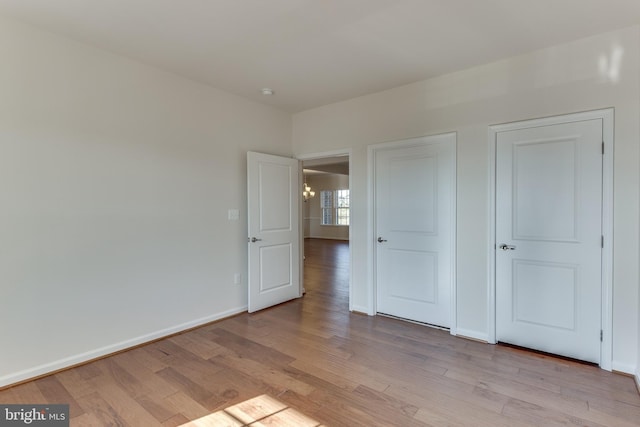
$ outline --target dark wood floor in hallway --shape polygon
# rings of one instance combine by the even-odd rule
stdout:
[[[516,426],[533,425],[640,426],[640,398],[632,378],[603,371],[596,367],[503,346],[493,346],[452,336],[444,331],[387,318],[353,314],[348,312],[349,242],[310,239],[305,241],[305,297],[253,314],[243,314],[40,379],[0,391],[0,403],[69,403],[72,426],[180,426],[267,425],[318,426]]]

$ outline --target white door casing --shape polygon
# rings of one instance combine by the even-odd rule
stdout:
[[[495,186],[494,237],[493,245],[495,308],[494,314],[495,334],[489,341],[501,341],[598,363],[605,369],[610,368],[610,231],[610,209],[611,159],[603,155],[603,151],[612,153],[612,110],[604,110],[496,126],[490,130],[495,156]]]
[[[376,312],[448,328],[455,330],[454,316],[455,310],[455,154],[456,134],[451,134],[423,137],[374,146],[372,150],[374,172],[375,258]]]
[[[248,303],[249,312],[260,310],[301,296],[300,282],[299,199],[299,162],[295,159],[259,153],[247,152],[248,206]]]

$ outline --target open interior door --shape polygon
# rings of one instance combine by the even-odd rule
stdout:
[[[249,267],[248,278],[248,311],[254,312],[301,296],[300,281],[299,198],[299,160],[254,152],[247,152],[248,178],[248,263]]]

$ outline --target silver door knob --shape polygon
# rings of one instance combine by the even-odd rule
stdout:
[[[260,241],[261,241],[263,240],[255,237],[251,237],[250,241],[253,243]]]
[[[498,246],[498,248],[504,251],[515,250],[516,248],[516,246],[514,245],[508,245],[503,243]]]
[[[383,237],[378,237],[377,241],[380,243],[387,242],[387,240],[382,238]]]

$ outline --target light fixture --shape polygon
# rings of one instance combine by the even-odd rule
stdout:
[[[303,185],[304,190],[302,194],[303,194],[304,202],[305,202],[309,199],[314,197],[315,195],[315,191],[312,191],[310,186],[308,186],[306,182]]]
[[[270,88],[263,88],[261,91],[261,93],[265,96],[270,96],[274,94],[274,91]]]

